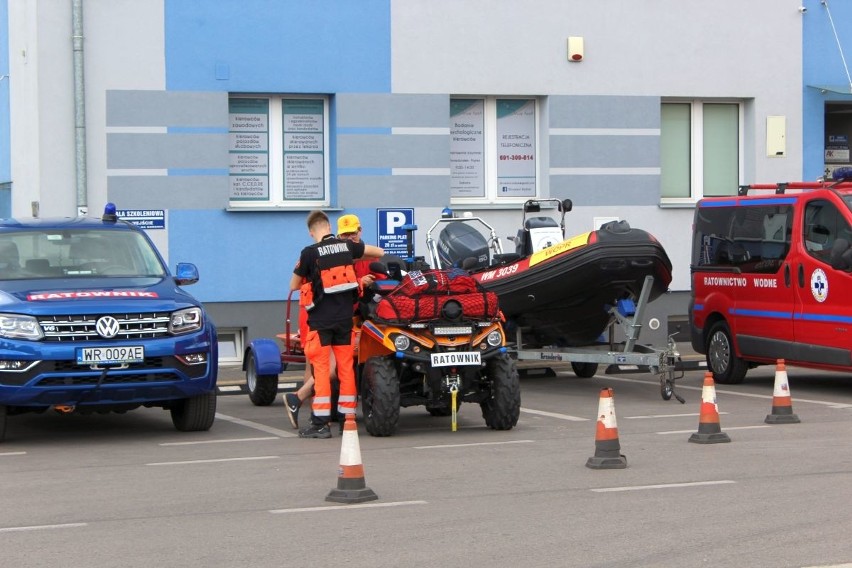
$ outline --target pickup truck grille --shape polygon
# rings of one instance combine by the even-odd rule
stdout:
[[[63,342],[105,341],[96,330],[96,321],[105,315],[110,315],[119,321],[119,332],[111,340],[146,339],[164,337],[168,336],[168,326],[170,319],[170,314],[166,312],[145,313],[99,314],[41,316],[37,318],[43,331],[46,341]]]

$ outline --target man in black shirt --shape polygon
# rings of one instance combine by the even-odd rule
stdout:
[[[305,344],[305,354],[314,371],[315,389],[310,426],[300,431],[300,438],[330,438],[331,396],[330,373],[330,353],[334,353],[340,385],[338,412],[343,415],[356,413],[357,397],[354,372],[353,317],[353,301],[358,291],[358,283],[354,270],[354,261],[365,256],[379,258],[384,254],[381,248],[359,242],[338,239],[332,234],[329,219],[323,211],[312,211],[307,218],[309,232],[315,243],[303,249],[291,280],[291,290],[300,289],[303,278],[311,283],[312,301],[308,307],[308,335]]]

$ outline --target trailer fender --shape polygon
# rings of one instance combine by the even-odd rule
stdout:
[[[284,371],[281,358],[281,352],[279,347],[275,340],[268,338],[262,338],[251,341],[244,358],[246,362],[249,360],[248,353],[253,351],[254,357],[255,371],[257,376],[270,375],[277,375]]]

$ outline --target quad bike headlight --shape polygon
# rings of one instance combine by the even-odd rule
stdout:
[[[486,340],[489,346],[496,347],[502,343],[502,337],[501,333],[497,330],[493,330],[487,335]]]
[[[394,346],[397,351],[404,351],[408,350],[411,344],[411,340],[406,336],[401,334],[395,336],[394,340]]]

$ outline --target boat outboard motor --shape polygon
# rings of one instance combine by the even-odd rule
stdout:
[[[439,235],[437,244],[438,254],[442,268],[463,267],[467,270],[474,270],[487,267],[489,263],[488,245],[483,235],[470,225],[459,221],[446,223]]]
[[[518,231],[516,242],[516,252],[522,256],[526,256],[558,243],[565,239],[561,229],[556,221],[550,217],[531,217],[524,220],[524,228]]]

